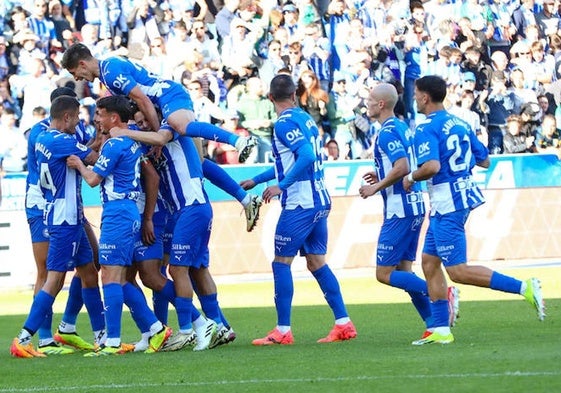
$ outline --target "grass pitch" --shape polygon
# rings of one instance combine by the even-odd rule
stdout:
[[[347,307],[360,335],[353,341],[318,345],[315,340],[327,334],[331,327],[332,317],[327,306],[298,306],[293,309],[293,330],[296,342],[293,346],[253,347],[250,340],[265,335],[275,324],[274,308],[225,308],[225,313],[238,335],[237,340],[226,346],[198,353],[187,350],[172,353],[136,354],[99,358],[84,358],[80,353],[43,359],[16,359],[9,356],[9,345],[25,319],[24,315],[0,316],[0,393],[17,392],[198,392],[430,392],[561,392],[561,357],[558,316],[561,305],[561,299],[548,299],[548,320],[539,322],[530,306],[522,300],[462,302],[459,323],[453,330],[456,340],[453,344],[413,347],[409,342],[420,337],[423,327],[411,304],[372,304],[352,305]],[[128,342],[136,341],[139,336],[126,312],[123,321],[123,339]],[[86,338],[89,334],[88,317],[84,314],[79,317],[79,331]],[[170,326],[176,326],[174,312],[170,309]],[[55,315],[54,321],[59,321],[61,315]]]

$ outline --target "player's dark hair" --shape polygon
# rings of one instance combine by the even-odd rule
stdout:
[[[81,43],[76,43],[71,46],[64,52],[61,64],[64,69],[73,69],[77,67],[80,60],[89,60],[93,58],[91,52],[87,46]]]
[[[122,122],[128,122],[131,118],[133,113],[131,107],[129,99],[124,96],[115,95],[117,96],[109,96],[100,98],[96,101],[96,105],[98,109],[104,109],[110,113],[117,113],[119,117]]]
[[[72,89],[68,87],[58,87],[52,91],[50,97],[50,101],[52,102],[57,98],[61,96],[68,96],[76,98],[77,96],[76,92]]]
[[[296,91],[296,87],[291,76],[286,74],[277,74],[272,80],[270,86],[270,95],[274,101],[281,101],[285,100],[290,99],[295,92]]]
[[[447,95],[447,89],[445,80],[439,76],[433,75],[429,75],[423,77],[416,80],[415,84],[416,88],[420,91],[428,94],[430,98],[433,103],[442,103]]]
[[[62,119],[65,113],[70,113],[77,112],[80,105],[77,99],[73,97],[67,96],[59,96],[61,97],[55,98],[51,104],[50,113],[51,118],[59,120]]]

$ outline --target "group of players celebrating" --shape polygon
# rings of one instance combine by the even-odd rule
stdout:
[[[253,137],[240,137],[210,124],[195,121],[190,98],[184,87],[172,81],[162,80],[128,60],[116,56],[98,61],[83,44],[75,44],[64,53],[62,64],[76,80],[101,81],[112,95],[97,100],[94,119],[97,129],[96,137],[88,143],[79,128],[79,104],[72,91],[64,88],[53,91],[50,117],[34,126],[29,137],[29,170],[26,206],[38,271],[35,297],[26,322],[9,349],[14,357],[37,357],[86,350],[85,356],[104,356],[136,351],[149,353],[179,350],[191,345],[196,352],[228,343],[237,337],[219,307],[216,284],[209,272],[209,241],[212,225],[212,207],[203,186],[205,177],[244,204],[249,232],[258,220],[260,204],[278,198],[282,207],[275,234],[275,257],[272,263],[277,324],[266,336],[252,340],[254,345],[286,345],[295,343],[291,328],[291,310],[294,290],[291,265],[298,252],[304,256],[333,313],[335,323],[328,335],[319,339],[320,344],[355,339],[358,333],[346,310],[338,280],[326,263],[327,221],[332,204],[324,182],[320,132],[311,117],[296,105],[294,83],[289,75],[279,74],[273,78],[268,95],[278,114],[273,137],[274,166],[238,184],[221,167],[201,157],[200,138],[231,144],[239,150],[240,163],[246,160],[256,142]],[[464,225],[471,210],[485,202],[482,193],[470,177],[474,165],[489,166],[488,152],[464,121],[446,112],[442,105],[446,92],[446,82],[435,75],[417,79],[415,96],[418,110],[428,118],[414,133],[392,113],[398,96],[393,86],[382,83],[372,88],[368,102],[368,115],[382,124],[374,142],[375,170],[364,177],[369,184],[358,190],[363,199],[380,192],[384,201],[384,221],[378,242],[376,274],[378,281],[407,291],[426,328],[414,345],[454,342],[451,329],[458,312],[458,291],[452,286],[448,291],[442,264],[452,281],[520,294],[536,309],[540,320],[546,316],[539,279],[521,281],[479,266],[468,266]],[[80,191],[82,179],[92,187],[100,186],[103,209],[99,244],[84,217]],[[426,208],[417,181],[427,180],[431,214],[423,251],[422,266],[426,281],[411,272]],[[67,271],[74,270],[67,306],[56,333],[52,334],[52,305],[64,282]],[[121,315],[125,303],[142,335],[136,345],[121,342]],[[85,304],[94,336],[93,345],[76,333],[76,317]],[[150,308],[135,278],[138,271],[142,283],[154,292],[154,308]],[[177,313],[178,328],[173,331],[167,324],[169,303]],[[260,198],[245,191],[263,182],[271,182]],[[199,297],[203,315],[193,305],[194,293]],[[32,343],[34,333],[40,335],[37,349]],[[101,274],[102,289],[98,285],[98,270]]]

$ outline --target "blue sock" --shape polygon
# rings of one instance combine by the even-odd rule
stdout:
[[[433,327],[445,327],[449,326],[449,319],[448,300],[438,300],[431,303],[431,316],[433,320]]]
[[[229,132],[209,123],[199,122],[192,122],[187,125],[186,130],[186,136],[196,137],[200,137],[209,140],[213,140],[219,142],[226,143],[234,146],[239,137],[235,134]]]
[[[192,304],[191,313],[191,321],[196,321],[201,315],[201,314],[197,308],[193,305]]]
[[[198,297],[201,304],[202,309],[206,317],[214,321],[218,324],[222,323],[220,315],[220,310],[218,305],[217,294],[215,293]]]
[[[221,321],[225,328],[226,327],[228,329],[230,328],[230,324],[229,323],[225,317],[223,313],[221,308],[219,308],[220,318]]]
[[[121,332],[121,323],[122,311],[124,300],[123,289],[121,285],[117,283],[112,283],[110,284],[103,285],[103,294],[105,306],[105,314],[107,333],[107,338],[120,338]]]
[[[27,320],[25,321],[24,328],[29,331],[31,335],[35,334],[44,321],[49,311],[52,315],[52,306],[54,302],[55,298],[46,292],[42,290],[40,290],[35,297],[32,304]]]
[[[52,324],[53,314],[52,307],[47,313],[42,323],[37,332],[40,340],[46,340],[52,338]]]
[[[156,316],[163,324],[167,324],[168,320],[169,308],[169,303],[175,303],[175,290],[174,285],[172,281],[168,279],[163,289],[159,292],[153,291],[153,306],[154,312]],[[166,266],[162,266],[160,270],[161,274],[165,277],[167,277],[167,270]]]
[[[130,310],[131,314],[135,314],[133,318],[134,320],[139,322],[138,326],[142,333],[143,332],[149,331],[151,326],[158,321],[152,310],[149,307],[143,292],[137,287],[129,282],[127,282],[123,287],[124,302]]]
[[[168,318],[168,305],[169,303],[167,297],[161,292],[153,291],[153,295],[152,298],[154,314],[156,315],[157,319],[161,321],[163,324],[167,324]]]
[[[418,292],[428,294],[428,290],[427,288],[426,281],[421,278],[410,272],[399,271],[395,270],[390,275],[389,280],[389,284],[393,287],[402,289],[407,292]]]
[[[279,262],[273,262],[272,267],[274,278],[275,300],[275,304],[277,312],[277,324],[280,326],[291,326],[291,306],[294,292],[294,288],[290,265]]]
[[[433,319],[431,316],[431,309],[429,296],[425,294],[420,292],[407,292],[410,296],[412,303],[420,316],[425,323],[427,328],[431,328],[433,324]]]
[[[92,330],[93,331],[99,331],[105,329],[105,324],[104,309],[100,291],[98,286],[93,288],[82,288],[82,295],[83,301],[88,313]]]
[[[180,330],[187,330],[192,329],[192,313],[193,305],[192,298],[176,297],[176,306],[175,304],[178,319],[178,323]]]
[[[77,317],[84,303],[82,296],[82,283],[80,278],[75,275],[72,279],[69,289],[68,298],[62,320],[67,323],[74,325],[76,324]]]
[[[341,293],[339,284],[337,279],[327,264],[312,273],[316,279],[327,301],[333,312],[336,319],[348,317],[348,314]]]
[[[493,271],[491,278],[490,284],[490,288],[492,289],[510,293],[520,294],[521,287],[522,285],[522,281],[509,276],[504,275],[497,272]]]
[[[233,197],[240,202],[246,197],[247,193],[222,167],[210,160],[206,159],[202,162],[203,173],[204,177],[210,181],[213,184]]]

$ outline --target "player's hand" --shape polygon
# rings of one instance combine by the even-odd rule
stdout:
[[[161,157],[162,153],[162,146],[152,146],[148,153],[148,156],[153,157],[157,160]]]
[[[148,246],[154,244],[156,239],[154,231],[154,227],[153,222],[151,219],[144,219],[142,223],[142,229],[141,227],[142,237],[142,241],[144,245]]]
[[[407,176],[404,176],[402,182],[403,187],[406,192],[411,192],[411,186],[416,182],[412,182],[408,180]]]
[[[362,198],[365,199],[376,194],[377,191],[375,186],[373,185],[364,185],[359,188],[359,193]]]
[[[81,165],[83,165],[82,161],[81,160],[78,156],[74,155],[71,155],[67,157],[66,162],[67,166],[74,169],[79,169]]]
[[[241,187],[245,190],[249,190],[255,187],[256,185],[256,184],[253,180],[249,179],[248,180],[244,180],[239,183]]]
[[[363,175],[363,179],[370,185],[373,185],[378,182],[378,178],[376,173],[373,171],[371,172],[367,172],[367,173]]]
[[[282,191],[278,185],[273,185],[275,186],[271,186],[267,187],[263,193],[262,197],[265,203],[269,203],[273,198],[281,194],[283,192]]]

